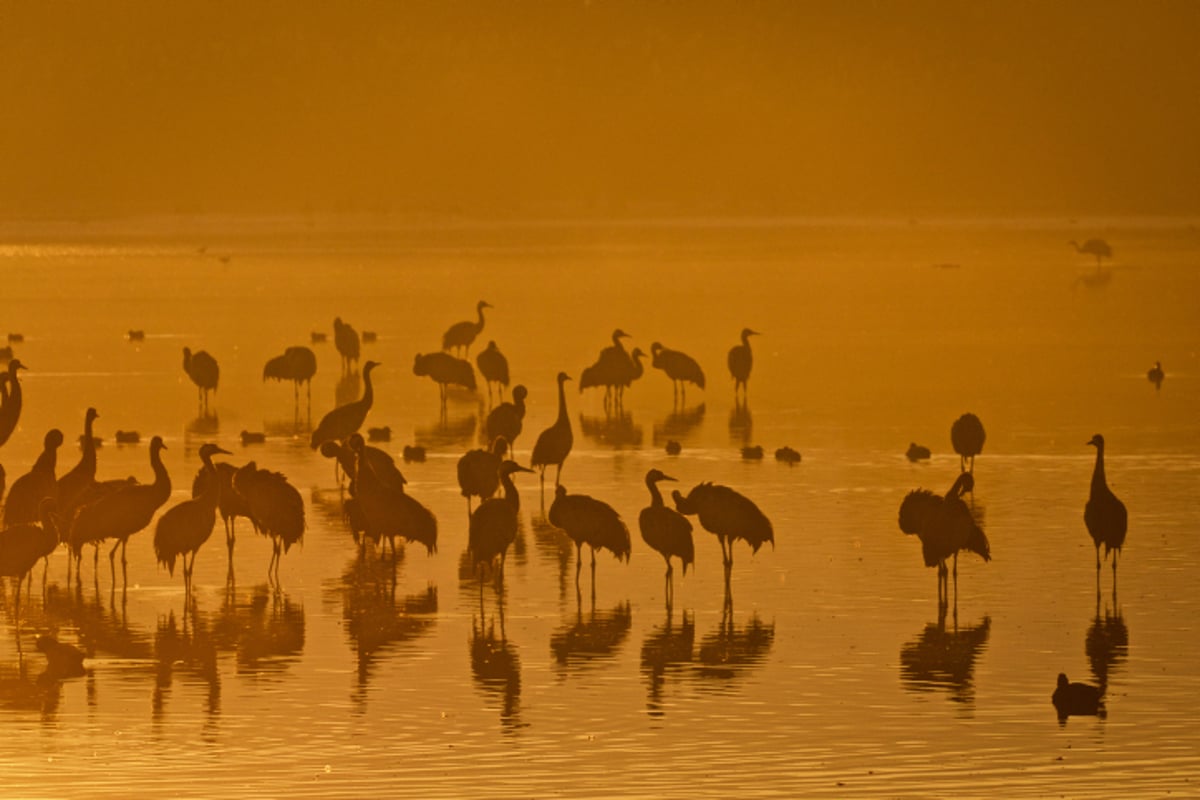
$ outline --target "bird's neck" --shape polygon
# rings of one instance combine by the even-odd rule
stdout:
[[[651,507],[664,507],[664,502],[661,493],[657,486],[657,483],[647,479],[646,484],[651,496]]]
[[[642,353],[637,353],[632,356],[633,367],[633,371],[632,375],[635,379],[642,376],[643,372],[643,366],[641,362]]]
[[[1104,462],[1104,456],[1103,445],[1097,446],[1097,454],[1092,479],[1092,487],[1093,491],[1106,487],[1106,480]]]
[[[480,332],[483,328],[485,323],[484,316],[484,306],[477,306],[477,321],[476,330]]]
[[[202,459],[206,471],[209,477],[208,484],[205,491],[202,496],[207,503],[215,506],[218,504],[220,495],[220,480],[217,470],[210,457],[206,457]]]
[[[568,421],[567,406],[566,406],[564,382],[559,381],[558,386],[558,422],[563,423]]]
[[[170,495],[171,485],[169,474],[162,460],[160,450],[152,450],[151,463],[155,478],[153,485],[168,496]]]
[[[85,419],[83,451],[81,463],[89,467],[94,472],[97,460],[95,444],[93,436],[93,421],[90,417]]]
[[[363,375],[364,385],[364,392],[360,402],[369,407],[373,402],[373,389],[371,375],[370,371],[364,371]]]
[[[48,471],[52,474],[54,473],[56,466],[57,448],[46,448],[38,458],[33,468],[36,471]]]
[[[511,474],[505,473],[501,475],[501,484],[506,502],[515,507],[519,507],[519,494],[517,489],[511,478]]]

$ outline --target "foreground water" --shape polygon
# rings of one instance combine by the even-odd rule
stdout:
[[[129,540],[129,585],[113,587],[105,555],[68,589],[65,551],[51,558],[46,584],[15,618],[12,585],[6,585],[0,653],[0,762],[9,796],[517,796],[1157,796],[1200,792],[1200,737],[1192,719],[1200,685],[1198,557],[1200,241],[1189,227],[1119,225],[1103,231],[1118,254],[1105,282],[1064,243],[1095,231],[1045,224],[1016,226],[675,226],[459,228],[375,236],[340,234],[15,241],[0,248],[5,326],[26,336],[14,349],[27,366],[22,424],[1,453],[10,483],[31,466],[50,427],[67,433],[58,471],[73,466],[85,408],[98,408],[99,477],[150,476],[146,445],[115,445],[116,429],[165,436],[174,503],[187,497],[205,440],[285,474],[304,494],[309,528],[302,548],[285,556],[279,591],[266,582],[270,544],[240,523],[231,583],[220,530],[197,557],[195,607],[185,607],[182,579],[155,566],[149,530]],[[443,415],[434,384],[411,375],[414,354],[439,349],[442,330],[468,316],[479,298],[495,305],[472,355],[494,338],[531,394],[518,460],[555,416],[554,374],[578,375],[620,326],[646,351],[653,340],[691,352],[706,369],[709,385],[676,407],[667,378],[652,369],[628,391],[625,414],[607,418],[599,396],[567,394],[576,439],[562,482],[612,503],[634,530],[634,556],[627,565],[601,555],[593,588],[586,569],[577,595],[573,551],[541,513],[536,476],[521,476],[522,526],[501,595],[463,569],[468,514],[454,477],[458,456],[478,444],[487,399],[453,393]],[[330,327],[334,315],[380,335],[363,355],[381,362],[369,424],[392,428],[391,452],[413,443],[427,447],[427,462],[402,465],[412,493],[439,517],[439,552],[409,546],[397,566],[356,558],[332,464],[311,451],[294,418],[292,387],[259,381],[264,361]],[[635,531],[651,466],[677,477],[684,489],[704,479],[729,484],[754,499],[774,522],[777,546],[754,555],[739,545],[726,607],[716,538],[697,529],[696,570],[677,576],[673,607],[665,605],[662,563]],[[964,410],[978,413],[988,430],[974,503],[991,541],[994,560],[960,559],[957,602],[943,617],[917,542],[895,524],[900,499],[918,485],[945,492],[959,471],[948,426]],[[1130,510],[1129,536],[1115,583],[1106,563],[1097,589],[1093,548],[1082,521],[1098,431],[1108,439],[1108,481]],[[1106,716],[1057,719],[1049,699],[1058,673],[1106,687]],[[208,349],[222,364],[215,421],[198,416],[195,390],[181,371],[181,347]],[[358,378],[343,379],[332,344],[319,344],[312,419],[359,391]],[[737,409],[723,359],[744,326],[760,329],[747,409]],[[47,632],[88,652],[86,676],[54,681],[34,640]],[[902,454],[912,440],[933,448],[931,462],[911,465]],[[804,453],[794,468],[770,458],[784,444]],[[1168,374],[1158,392],[1144,374],[1157,358]],[[743,444],[764,445],[766,461],[742,461]],[[266,431],[266,444],[242,447],[241,430]],[[129,328],[145,329],[145,342],[126,342]]]

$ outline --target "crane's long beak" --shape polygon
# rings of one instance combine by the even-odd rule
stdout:
[[[673,477],[665,475],[661,475],[663,476],[659,479],[662,480],[676,482],[677,482],[677,479]]]
[[[219,447],[217,447],[215,451],[216,453],[227,454],[232,455],[233,453],[232,452]]]

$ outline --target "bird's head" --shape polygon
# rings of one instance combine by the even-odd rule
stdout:
[[[1104,437],[1100,434],[1095,434],[1086,444],[1097,447],[1102,449],[1104,446]]]
[[[481,310],[485,308],[495,308],[491,304],[486,301],[481,300],[477,304],[477,310]]]
[[[327,458],[336,458],[339,454],[341,450],[339,443],[333,440],[329,440],[322,442],[319,448],[321,455]]]
[[[85,418],[87,422],[91,422],[98,418],[99,415],[97,410],[93,407],[89,407],[86,412]]]
[[[199,454],[202,459],[210,458],[215,455],[220,454],[224,454],[233,455],[230,451],[224,449],[214,443],[204,443],[199,449]]]
[[[10,375],[16,376],[17,370],[24,369],[28,369],[19,359],[13,358],[9,363],[8,371]]]
[[[62,445],[64,440],[64,436],[60,429],[54,428],[47,432],[44,437],[44,447],[48,449],[56,449]]]
[[[490,450],[495,456],[502,456],[509,450],[509,443],[504,436],[496,436],[492,442]]]
[[[514,387],[512,394],[515,400],[520,401],[525,399],[528,394],[527,388],[523,385],[518,385]]]
[[[380,365],[380,362],[369,360],[363,364],[363,370],[364,374],[368,373],[375,368]]]
[[[353,452],[361,454],[365,449],[365,441],[361,434],[355,433],[348,438],[347,443]]]
[[[560,371],[557,376],[557,381],[561,386],[565,381],[574,380],[567,373]]]
[[[665,349],[661,343],[656,341],[652,343],[650,347],[650,351],[653,355],[657,355],[661,350]]]
[[[667,475],[655,468],[648,471],[645,479],[648,484],[652,484],[662,481],[667,481],[676,482],[677,479]]]
[[[150,448],[152,454],[167,448],[161,436],[156,435],[151,439]]]
[[[619,329],[614,330],[612,337],[614,343],[618,343],[620,338],[631,338],[631,335],[618,328]]]
[[[761,335],[761,333],[749,328],[744,328],[741,334],[741,338],[745,339],[751,336]]]

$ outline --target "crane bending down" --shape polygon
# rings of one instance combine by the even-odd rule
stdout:
[[[597,550],[607,549],[620,561],[628,561],[631,553],[631,543],[629,530],[617,512],[609,504],[584,494],[568,494],[564,486],[558,485],[548,516],[550,523],[566,532],[575,544],[577,549],[576,587],[578,591],[579,579],[582,563],[582,547],[587,544],[591,550],[592,589],[595,592],[595,558]]]
[[[672,381],[675,398],[679,402],[686,402],[686,384],[690,382],[701,389],[705,389],[705,376],[700,366],[695,359],[683,352],[667,348],[658,341],[651,344],[651,366],[662,370]]]
[[[257,468],[256,462],[252,461],[236,470],[233,479],[233,489],[244,498],[250,509],[252,518],[257,522],[257,531],[271,539],[273,551],[268,567],[268,578],[275,586],[279,587],[279,568],[282,554],[286,554],[291,546],[302,541],[306,525],[303,499],[298,491],[282,474]]]
[[[726,595],[728,599],[733,561],[733,544],[738,538],[748,543],[755,554],[766,541],[774,545],[774,534],[771,522],[753,501],[729,487],[705,482],[695,486],[685,498],[677,489],[671,493],[677,510],[684,515],[697,515],[702,527],[717,536],[721,546],[725,573]]]
[[[939,608],[949,600],[949,570],[946,563],[953,556],[955,591],[957,591],[957,553],[962,550],[974,552],[990,562],[990,545],[984,533],[972,516],[969,509],[961,498],[962,494],[973,489],[974,479],[970,472],[961,472],[944,497],[924,489],[913,490],[906,495],[900,506],[898,521],[902,532],[917,535],[921,542],[924,562],[927,567],[937,567]]]
[[[974,457],[981,453],[986,439],[986,433],[980,419],[972,413],[965,413],[952,424],[951,433],[952,448],[960,455],[960,471],[973,473]]]
[[[294,385],[294,393],[295,413],[298,418],[299,400],[299,389],[303,383],[306,387],[307,409],[311,416],[311,381],[317,369],[316,355],[310,348],[302,346],[287,347],[283,355],[272,358],[264,366],[262,377],[263,381],[270,379],[278,381],[292,381]]]

